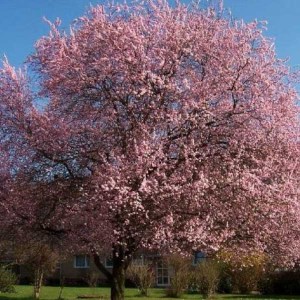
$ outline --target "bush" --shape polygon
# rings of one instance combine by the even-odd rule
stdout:
[[[275,294],[274,291],[274,285],[273,274],[267,274],[269,275],[265,275],[264,278],[261,279],[258,284],[258,290],[261,294],[266,295],[270,295]]]
[[[220,260],[224,262],[225,273],[224,275],[228,283],[231,282],[231,290],[245,294],[249,293],[252,291],[257,291],[259,283],[263,281],[265,270],[268,260],[266,256],[260,253],[249,253],[237,256],[235,252],[227,251],[219,254],[218,256]]]
[[[153,285],[155,276],[154,277],[154,272],[152,266],[148,263],[144,263],[146,264],[139,265],[131,264],[127,270],[127,274],[128,278],[134,282],[136,286],[139,290],[141,295],[144,296],[148,296],[148,289]]]
[[[220,280],[220,276],[221,270],[220,265],[217,261],[210,259],[199,263],[195,268],[194,273],[194,281],[195,285],[198,290],[202,295],[205,298],[210,298],[216,293]]]
[[[89,287],[97,287],[97,286],[99,282],[99,278],[100,278],[98,273],[92,271],[87,274],[86,279],[85,279]]]
[[[276,271],[268,274],[261,282],[259,286],[259,290],[262,294],[293,295],[300,295],[300,269],[291,269],[293,270],[288,270]]]
[[[184,292],[187,288],[189,284],[191,275],[191,269],[190,267],[191,263],[191,259],[186,257],[181,256],[176,254],[174,254],[167,257],[166,262],[170,268],[172,272],[170,285],[166,290],[166,295],[170,297],[180,297]]]
[[[14,285],[17,283],[17,279],[15,274],[10,270],[2,266],[1,268],[0,266],[0,292],[5,293],[11,293],[15,292]]]
[[[233,284],[232,277],[230,271],[230,270],[227,264],[223,262],[219,262],[220,269],[220,273],[219,282],[217,290],[220,293],[227,293],[231,294],[233,291]]]

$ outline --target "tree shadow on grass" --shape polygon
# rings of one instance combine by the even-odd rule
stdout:
[[[225,298],[236,299],[244,299],[242,300],[249,299],[300,299],[300,295],[250,295],[242,295],[238,294],[234,295],[230,294],[232,295],[222,295],[222,298],[227,299]]]

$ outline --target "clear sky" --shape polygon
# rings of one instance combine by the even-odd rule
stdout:
[[[63,21],[62,25],[67,28],[73,19],[80,16],[86,11],[90,4],[94,4],[101,3],[102,0],[0,0],[0,56],[7,55],[9,60],[13,65],[20,66],[28,54],[32,53],[34,44],[37,39],[48,32],[48,25],[43,22],[43,16],[52,21],[59,17]],[[268,21],[268,30],[264,33],[269,36],[275,38],[275,44],[279,58],[290,58],[289,64],[293,67],[300,67],[300,0],[224,0],[224,7],[230,9],[234,18],[239,19],[243,19],[248,22],[255,19]]]

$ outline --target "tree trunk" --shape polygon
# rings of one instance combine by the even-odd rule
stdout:
[[[113,264],[112,280],[111,285],[111,300],[122,300],[124,299],[125,285],[125,267],[124,263],[119,263]]]
[[[125,255],[124,250],[122,246],[114,246],[112,255],[113,265],[112,274],[107,270],[102,263],[98,254],[96,252],[94,255],[94,260],[95,264],[100,271],[106,276],[110,284],[111,288],[111,300],[124,300],[125,288],[125,277],[126,271],[131,260]]]
[[[112,278],[111,285],[111,300],[123,300],[125,295],[125,280],[126,270],[129,264],[129,259],[125,255],[124,250],[122,246],[116,246],[114,247],[113,248],[113,258],[112,256],[113,262]]]
[[[43,269],[39,267],[37,267],[34,272],[34,296],[33,294],[34,299],[38,299],[40,298],[40,294],[43,278]]]

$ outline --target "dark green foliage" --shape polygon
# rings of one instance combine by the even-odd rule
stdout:
[[[285,270],[273,272],[265,276],[265,278],[260,282],[259,287],[260,292],[264,294],[288,295],[300,295],[300,268],[292,270]]]
[[[224,263],[220,263],[220,274],[218,287],[217,289],[218,293],[231,294],[233,291],[233,280],[227,265]]]
[[[5,293],[11,293],[15,292],[15,290],[14,286],[17,282],[17,278],[15,274],[10,270],[4,266],[1,266],[0,269],[0,292]]]

